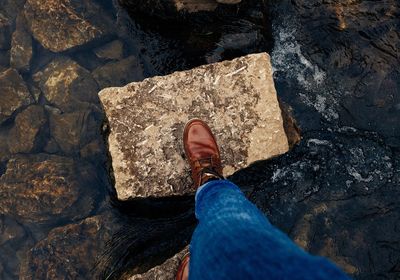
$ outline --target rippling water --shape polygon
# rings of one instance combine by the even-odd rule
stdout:
[[[123,203],[116,201],[111,179],[108,174],[109,163],[104,142],[103,112],[95,93],[104,86],[116,86],[151,76],[164,74],[252,52],[269,51],[273,62],[275,82],[280,99],[291,106],[302,132],[303,139],[291,152],[278,158],[257,164],[239,172],[232,177],[271,220],[308,251],[329,257],[354,277],[361,279],[395,279],[400,277],[400,247],[399,242],[400,214],[398,205],[400,160],[400,79],[399,64],[400,34],[400,4],[395,1],[270,1],[264,10],[259,2],[251,1],[235,9],[222,12],[223,17],[195,19],[185,28],[173,25],[168,28],[144,15],[132,15],[132,21],[125,12],[106,1],[99,2],[115,21],[115,33],[105,40],[92,43],[88,46],[59,54],[48,51],[34,39],[31,71],[19,72],[33,99],[16,110],[0,127],[0,279],[97,279],[101,276],[117,277],[127,270],[144,271],[177,251],[187,243],[195,225],[192,197],[137,200]],[[64,100],[66,88],[58,88],[50,101],[43,81],[51,62],[64,71],[67,65],[76,65],[66,58],[77,62],[81,78],[74,89],[78,95]],[[99,58],[94,52],[96,48],[117,39],[123,44],[122,59]],[[1,70],[9,69],[9,51],[1,50]],[[114,63],[131,56],[129,67]],[[9,1],[4,1],[1,12],[10,14]],[[95,70],[108,63],[110,69],[101,74]],[[214,24],[203,24],[208,20],[215,20]],[[9,79],[18,79],[10,71]],[[108,78],[115,71],[117,78]]]

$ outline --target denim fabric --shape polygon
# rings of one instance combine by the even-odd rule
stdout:
[[[289,237],[270,224],[264,214],[248,201],[237,186],[226,180],[210,181],[200,188],[196,195],[196,215],[199,223],[193,235],[190,247],[190,259],[189,280],[211,279],[215,280],[228,279],[309,279],[350,279],[333,264],[324,258],[310,255],[297,246]]]

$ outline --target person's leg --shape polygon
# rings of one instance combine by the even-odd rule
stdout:
[[[312,256],[305,252],[294,243],[283,233],[271,225],[263,213],[245,197],[237,186],[226,180],[215,180],[207,183],[200,188],[196,195],[196,213],[199,223],[194,233],[190,247],[189,280],[212,279],[334,279],[348,279],[348,277],[335,266],[324,258]]]

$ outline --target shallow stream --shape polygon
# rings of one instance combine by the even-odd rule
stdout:
[[[90,20],[106,23],[107,33],[79,44],[79,37],[65,43],[65,36],[55,36],[63,30],[71,32],[75,17],[61,24],[47,20],[46,9],[38,13],[37,5],[45,5],[41,0],[5,0],[0,3],[0,151],[0,279],[115,279],[127,273],[143,272],[177,252],[187,244],[196,222],[193,215],[193,197],[179,197],[160,199],[141,199],[122,203],[116,200],[108,170],[109,162],[104,141],[104,114],[96,93],[102,88],[122,85],[148,77],[165,74],[254,52],[268,51],[272,58],[274,77],[279,98],[289,106],[302,132],[302,141],[287,154],[274,159],[258,163],[236,173],[232,178],[270,219],[306,250],[330,258],[356,279],[400,279],[400,187],[400,3],[394,0],[374,1],[312,1],[290,0],[262,2],[248,1],[233,7],[222,8],[217,16],[186,17],[186,24],[170,22],[166,24],[145,14],[128,13],[112,1],[82,1],[48,0],[45,4],[56,9],[62,1],[77,11],[86,11]],[[32,40],[30,60],[28,40]]]

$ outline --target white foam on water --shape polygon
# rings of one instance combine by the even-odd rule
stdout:
[[[297,31],[296,27],[292,22],[288,27],[284,22],[281,26],[276,26],[277,30],[274,35],[275,42],[275,46],[272,52],[272,56],[273,71],[283,71],[289,74],[292,78],[295,77],[300,85],[301,85],[306,89],[311,89],[323,83],[326,78],[326,73],[306,58],[302,53],[300,44],[296,40],[295,35]]]
[[[339,116],[337,108],[339,107],[338,100],[342,93],[337,89],[333,89],[327,85],[327,74],[315,64],[311,61],[302,53],[301,46],[297,41],[295,36],[300,28],[296,23],[296,19],[292,18],[286,18],[273,25],[275,45],[271,55],[272,64],[274,73],[283,71],[285,78],[294,79],[305,91],[297,93],[305,104],[316,109],[323,117],[329,121],[337,120]]]

